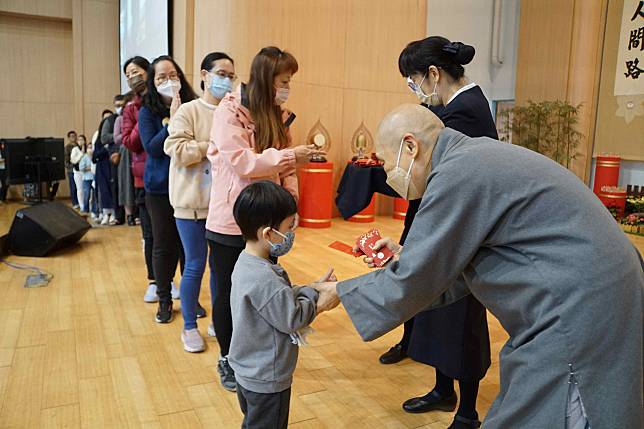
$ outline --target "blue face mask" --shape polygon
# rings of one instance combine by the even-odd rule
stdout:
[[[226,94],[232,91],[232,80],[227,77],[222,77],[214,73],[210,73],[211,81],[209,86],[209,90],[214,97],[218,99],[223,99]]]
[[[280,257],[285,255],[291,250],[294,243],[295,233],[289,230],[285,235],[274,229],[273,229],[271,230],[285,239],[280,243],[273,243],[269,241],[269,244],[272,246],[268,253],[273,257]]]

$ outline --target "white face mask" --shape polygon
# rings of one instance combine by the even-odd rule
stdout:
[[[276,91],[275,102],[278,106],[286,102],[289,96],[289,89],[285,88],[277,88]]]
[[[115,110],[117,114],[117,115],[121,115],[123,108],[124,107],[117,107]]]
[[[417,199],[422,197],[424,190],[419,190],[411,181],[411,171],[415,159],[413,159],[407,171],[406,171],[400,167],[400,159],[405,141],[403,137],[401,141],[397,160],[395,168],[388,172],[387,173],[387,178],[386,183],[393,189],[403,198],[407,200]]]
[[[178,80],[174,80],[168,79],[156,87],[158,93],[162,96],[169,98],[174,98],[175,94],[179,92],[181,88],[181,82]]]

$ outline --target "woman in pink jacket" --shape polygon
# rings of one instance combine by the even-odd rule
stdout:
[[[304,145],[290,148],[291,140],[288,128],[295,116],[281,106],[288,99],[290,78],[298,71],[297,61],[291,54],[276,47],[265,47],[257,54],[252,63],[248,84],[241,84],[237,91],[228,94],[220,103],[214,113],[210,142],[207,156],[212,166],[212,185],[206,227],[206,235],[210,249],[209,262],[216,293],[213,310],[213,322],[221,353],[218,365],[222,386],[231,391],[237,390],[234,375],[227,359],[232,333],[230,301],[231,275],[235,264],[245,245],[233,215],[233,206],[240,192],[250,183],[260,180],[270,180],[284,187],[297,198],[298,194],[296,170],[296,164],[308,162],[311,156],[320,152]]]

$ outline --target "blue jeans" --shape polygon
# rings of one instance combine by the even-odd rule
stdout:
[[[74,206],[79,206],[79,203],[77,195],[77,189],[76,184],[74,180],[74,171],[72,170],[67,172],[68,181],[69,183],[70,195],[73,207]]]
[[[83,203],[81,207],[82,212],[87,213],[90,211],[90,202],[91,204],[91,212],[98,215],[98,209],[96,192],[92,185],[93,180],[83,180]]]
[[[206,220],[200,220],[176,219],[176,225],[183,247],[185,255],[185,265],[181,280],[180,287],[181,310],[184,321],[184,329],[187,330],[197,328],[196,315],[196,311],[200,290],[202,280],[206,264],[208,252],[208,248],[207,241],[205,237],[206,230],[205,226]],[[212,274],[210,283],[211,293],[211,299],[215,296],[214,291],[214,286]]]

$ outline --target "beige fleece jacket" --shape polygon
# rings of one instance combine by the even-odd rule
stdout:
[[[164,151],[171,159],[169,170],[169,194],[170,202],[174,209],[174,217],[180,219],[206,219],[208,212],[212,172],[210,163],[206,157],[210,136],[213,114],[216,107],[207,103],[200,98],[181,105],[171,119],[168,128],[169,135],[164,144]]]

